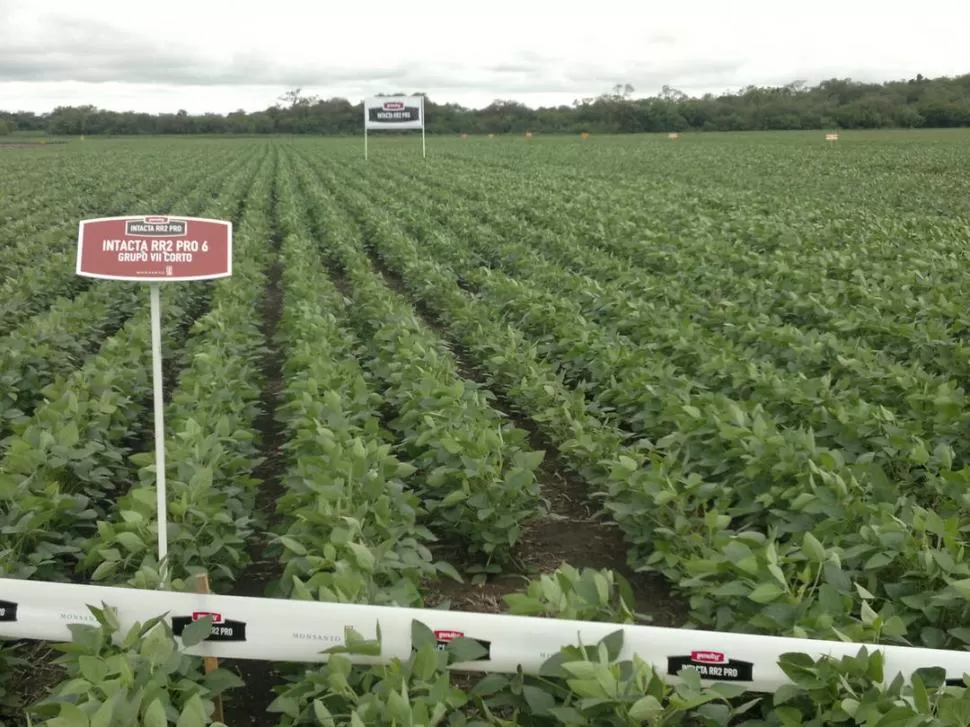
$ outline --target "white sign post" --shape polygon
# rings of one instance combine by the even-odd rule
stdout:
[[[364,157],[368,160],[368,130],[421,130],[422,146],[422,157],[426,159],[426,146],[424,100],[424,96],[395,96],[393,97],[373,97],[364,99]]]
[[[167,580],[167,494],[165,444],[163,380],[162,371],[160,283],[150,283],[150,305],[153,393],[156,488],[157,528],[158,555],[160,583],[163,587]]]
[[[158,557],[162,588],[167,582],[167,501],[161,335],[160,283],[217,279],[232,276],[232,222],[194,217],[132,216],[83,220],[79,225],[76,273],[81,276],[100,279],[149,282],[150,300],[157,517]]]

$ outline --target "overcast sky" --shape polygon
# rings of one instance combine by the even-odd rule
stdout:
[[[45,112],[58,105],[92,104],[116,110],[213,112],[266,109],[288,88],[303,87],[305,93],[356,100],[375,93],[425,91],[435,100],[480,107],[497,98],[514,98],[532,106],[565,103],[606,92],[616,83],[630,83],[639,95],[655,95],[665,83],[692,95],[738,89],[748,84],[777,85],[800,79],[813,83],[831,77],[877,80],[970,73],[970,0],[849,0],[796,3],[792,0],[695,0],[658,4],[643,0],[513,0],[449,0],[329,2],[318,0],[158,0],[0,0],[0,109]]]

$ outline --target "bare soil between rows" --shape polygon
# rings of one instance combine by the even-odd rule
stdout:
[[[282,480],[285,469],[283,450],[287,435],[276,417],[285,383],[283,377],[283,354],[277,344],[277,335],[283,308],[283,293],[281,284],[282,262],[280,257],[281,237],[276,202],[277,190],[275,180],[271,193],[273,197],[270,244],[275,258],[268,271],[262,314],[262,330],[267,352],[262,364],[263,386],[260,417],[255,426],[259,433],[263,460],[254,474],[262,484],[256,498],[257,513],[267,532],[280,521],[275,504],[285,489]],[[265,711],[274,698],[272,689],[283,682],[277,663],[257,660],[225,660],[221,665],[236,672],[245,683],[244,687],[228,692],[224,699],[225,723],[231,727],[275,724],[275,720]],[[268,532],[255,533],[248,543],[250,562],[236,580],[232,595],[248,597],[266,597],[269,585],[279,577],[278,561],[266,557]]]
[[[446,580],[428,587],[438,592],[428,595],[428,604],[433,606],[447,599],[455,610],[490,612],[505,611],[502,596],[523,590],[531,577],[552,572],[565,563],[577,568],[611,569],[629,581],[635,597],[637,612],[651,617],[651,623],[660,626],[681,626],[687,618],[687,606],[670,594],[669,583],[660,576],[632,572],[627,561],[627,546],[618,527],[593,509],[584,484],[561,462],[556,446],[543,436],[528,418],[517,413],[512,405],[497,390],[489,389],[495,397],[491,404],[515,425],[528,433],[531,447],[546,453],[537,473],[543,496],[549,504],[549,515],[529,524],[517,548],[516,556],[522,572],[507,572],[475,587]],[[370,255],[371,263],[392,290],[410,302],[416,313],[447,345],[463,378],[481,384],[483,380],[461,346],[451,339],[432,311],[413,299],[401,278],[375,255]]]

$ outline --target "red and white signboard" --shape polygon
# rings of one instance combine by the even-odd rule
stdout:
[[[839,133],[827,133],[824,138],[828,141],[838,141],[839,137]]]
[[[147,216],[129,216],[91,219],[80,221],[76,272],[79,276],[127,281],[168,282],[203,280],[230,277],[232,266],[232,223],[227,221],[189,217]]]

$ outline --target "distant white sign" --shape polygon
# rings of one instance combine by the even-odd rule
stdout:
[[[422,139],[422,156],[426,158],[426,146],[424,100],[424,96],[389,96],[366,98],[364,102],[364,151],[365,161],[368,157],[368,130],[420,130]]]
[[[371,130],[413,130],[424,129],[424,96],[396,96],[394,97],[379,97],[366,99],[364,104],[365,122],[365,128]]]

